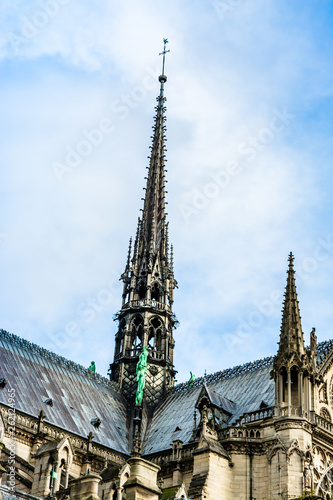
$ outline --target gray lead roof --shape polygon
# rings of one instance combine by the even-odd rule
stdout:
[[[7,378],[6,390],[0,389],[0,402],[8,405],[7,394],[9,388],[15,388],[16,408],[21,411],[37,418],[42,408],[46,416],[46,422],[50,423],[82,437],[87,437],[92,430],[94,437],[94,441],[120,453],[129,454],[128,424],[125,403],[116,386],[98,374],[93,378],[89,376],[86,368],[16,336],[0,330],[0,377]],[[274,382],[269,378],[274,357],[270,357],[211,374],[206,376],[206,384],[212,396],[219,402],[223,400],[232,414],[228,424],[234,424],[243,413],[258,410],[262,401],[269,406],[274,405]],[[186,445],[192,436],[195,406],[204,382],[204,376],[195,380],[194,387],[190,388],[187,383],[177,385],[161,402],[147,426],[144,441],[144,455],[170,449],[173,440],[179,439]],[[332,350],[333,340],[319,343],[317,360],[319,367]],[[95,430],[90,421],[97,417],[101,419],[101,426]],[[49,397],[53,400],[53,408],[43,402]]]
[[[164,400],[155,413],[148,427],[145,441],[144,454],[152,454],[170,448],[173,440],[180,439],[184,445],[189,443],[193,432],[194,422],[194,409],[202,387],[198,386],[197,388],[180,391],[176,391]],[[258,410],[263,399],[270,406],[274,404],[274,381],[270,379],[272,364],[267,365],[256,371],[246,372],[211,383],[209,389],[214,391],[235,403],[232,417],[227,424],[231,426],[243,413]],[[205,377],[208,385],[209,377]]]
[[[88,375],[88,370],[82,372],[79,365],[63,361],[55,355],[53,360],[49,351],[38,351],[33,344],[23,341],[18,337],[0,330],[0,375],[8,381],[5,389],[0,390],[0,402],[8,405],[8,389],[15,389],[15,408],[37,418],[42,409],[46,415],[45,421],[83,437],[87,437],[91,431],[94,436],[94,441],[122,453],[129,453],[126,412],[126,408],[121,396],[110,386]],[[98,430],[92,426],[91,420],[98,417],[102,421]],[[49,398],[53,400],[53,406],[46,405],[44,401]]]

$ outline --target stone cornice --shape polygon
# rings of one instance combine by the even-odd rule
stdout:
[[[15,412],[15,435],[14,439],[25,444],[32,445],[34,439],[39,435],[37,431],[38,425],[38,418],[27,415],[17,409]],[[82,454],[86,455],[88,439],[69,432],[61,428],[45,422],[43,422],[43,441],[50,441],[56,439],[60,439],[67,437],[70,441],[76,453]],[[91,451],[102,460],[109,460],[113,462],[122,464],[127,460],[128,456],[111,449],[103,445],[93,443]],[[1,409],[5,424],[5,435],[9,436],[7,419],[9,407],[1,403],[0,404],[0,409]]]
[[[333,435],[330,433],[325,431],[325,430],[314,425],[313,428],[313,441],[318,440],[320,440],[320,442],[325,444],[326,446],[333,447]]]
[[[305,430],[310,433],[312,433],[312,424],[307,420],[300,418],[286,418],[284,417],[274,422],[274,427],[277,432],[283,430],[287,429],[300,428]]]

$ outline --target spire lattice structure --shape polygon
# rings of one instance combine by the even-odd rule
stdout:
[[[173,330],[177,321],[172,311],[173,291],[176,285],[172,264],[169,260],[170,251],[169,247],[168,224],[166,220],[165,202],[165,168],[166,158],[165,135],[166,127],[164,86],[167,80],[164,70],[167,39],[164,41],[163,60],[163,70],[159,77],[160,87],[155,113],[151,150],[142,214],[139,218],[133,249],[130,245],[126,268],[121,277],[124,284],[121,309],[117,315],[119,325],[116,340],[114,361],[111,366],[111,379],[117,381],[130,405],[133,404],[137,384],[135,367],[143,345],[148,347],[148,355],[149,368],[146,374],[146,383],[144,393],[144,403],[151,407],[169,389],[174,385],[173,349],[174,345]]]

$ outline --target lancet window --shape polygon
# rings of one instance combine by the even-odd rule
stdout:
[[[138,315],[136,315],[133,320],[132,323],[131,333],[132,349],[134,349],[142,347],[143,337],[143,320],[142,316]]]

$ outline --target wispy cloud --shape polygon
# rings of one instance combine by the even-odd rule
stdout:
[[[332,75],[326,69],[331,57],[331,15],[329,2],[318,4],[280,0],[200,2],[169,2],[168,9],[145,0],[120,2],[64,0],[2,2],[0,9],[0,63],[2,99],[1,145],[4,178],[1,184],[0,261],[2,274],[1,327],[38,342],[88,365],[93,358],[104,374],[113,356],[113,339],[117,328],[111,319],[122,301],[117,289],[90,325],[76,315],[79,305],[94,297],[110,283],[110,273],[123,271],[129,235],[134,234],[141,201],[160,67],[159,55],[163,36],[169,36],[171,52],[167,60],[168,207],[171,238],[175,246],[175,266],[180,289],[176,291],[174,308],[181,324],[176,333],[176,362],[180,381],[187,378],[190,365],[198,375],[274,353],[280,325],[280,304],[258,324],[236,349],[231,346],[239,327],[275,289],[283,292],[287,255],[293,249],[299,268],[300,303],[305,331],[316,325],[319,339],[329,338],[332,315],[325,305],[331,296],[333,267],[331,255],[304,280],[300,277],[305,259],[312,257],[319,240],[329,236],[332,212],[331,135],[327,110],[332,97]],[[70,334],[66,351],[52,342],[52,335],[61,334],[73,321],[80,324],[80,339]],[[71,168],[60,179],[55,173],[55,164]],[[109,342],[110,351],[101,353],[101,342]],[[92,337],[97,338],[88,351],[84,348]],[[184,220],[184,206],[193,208]]]

